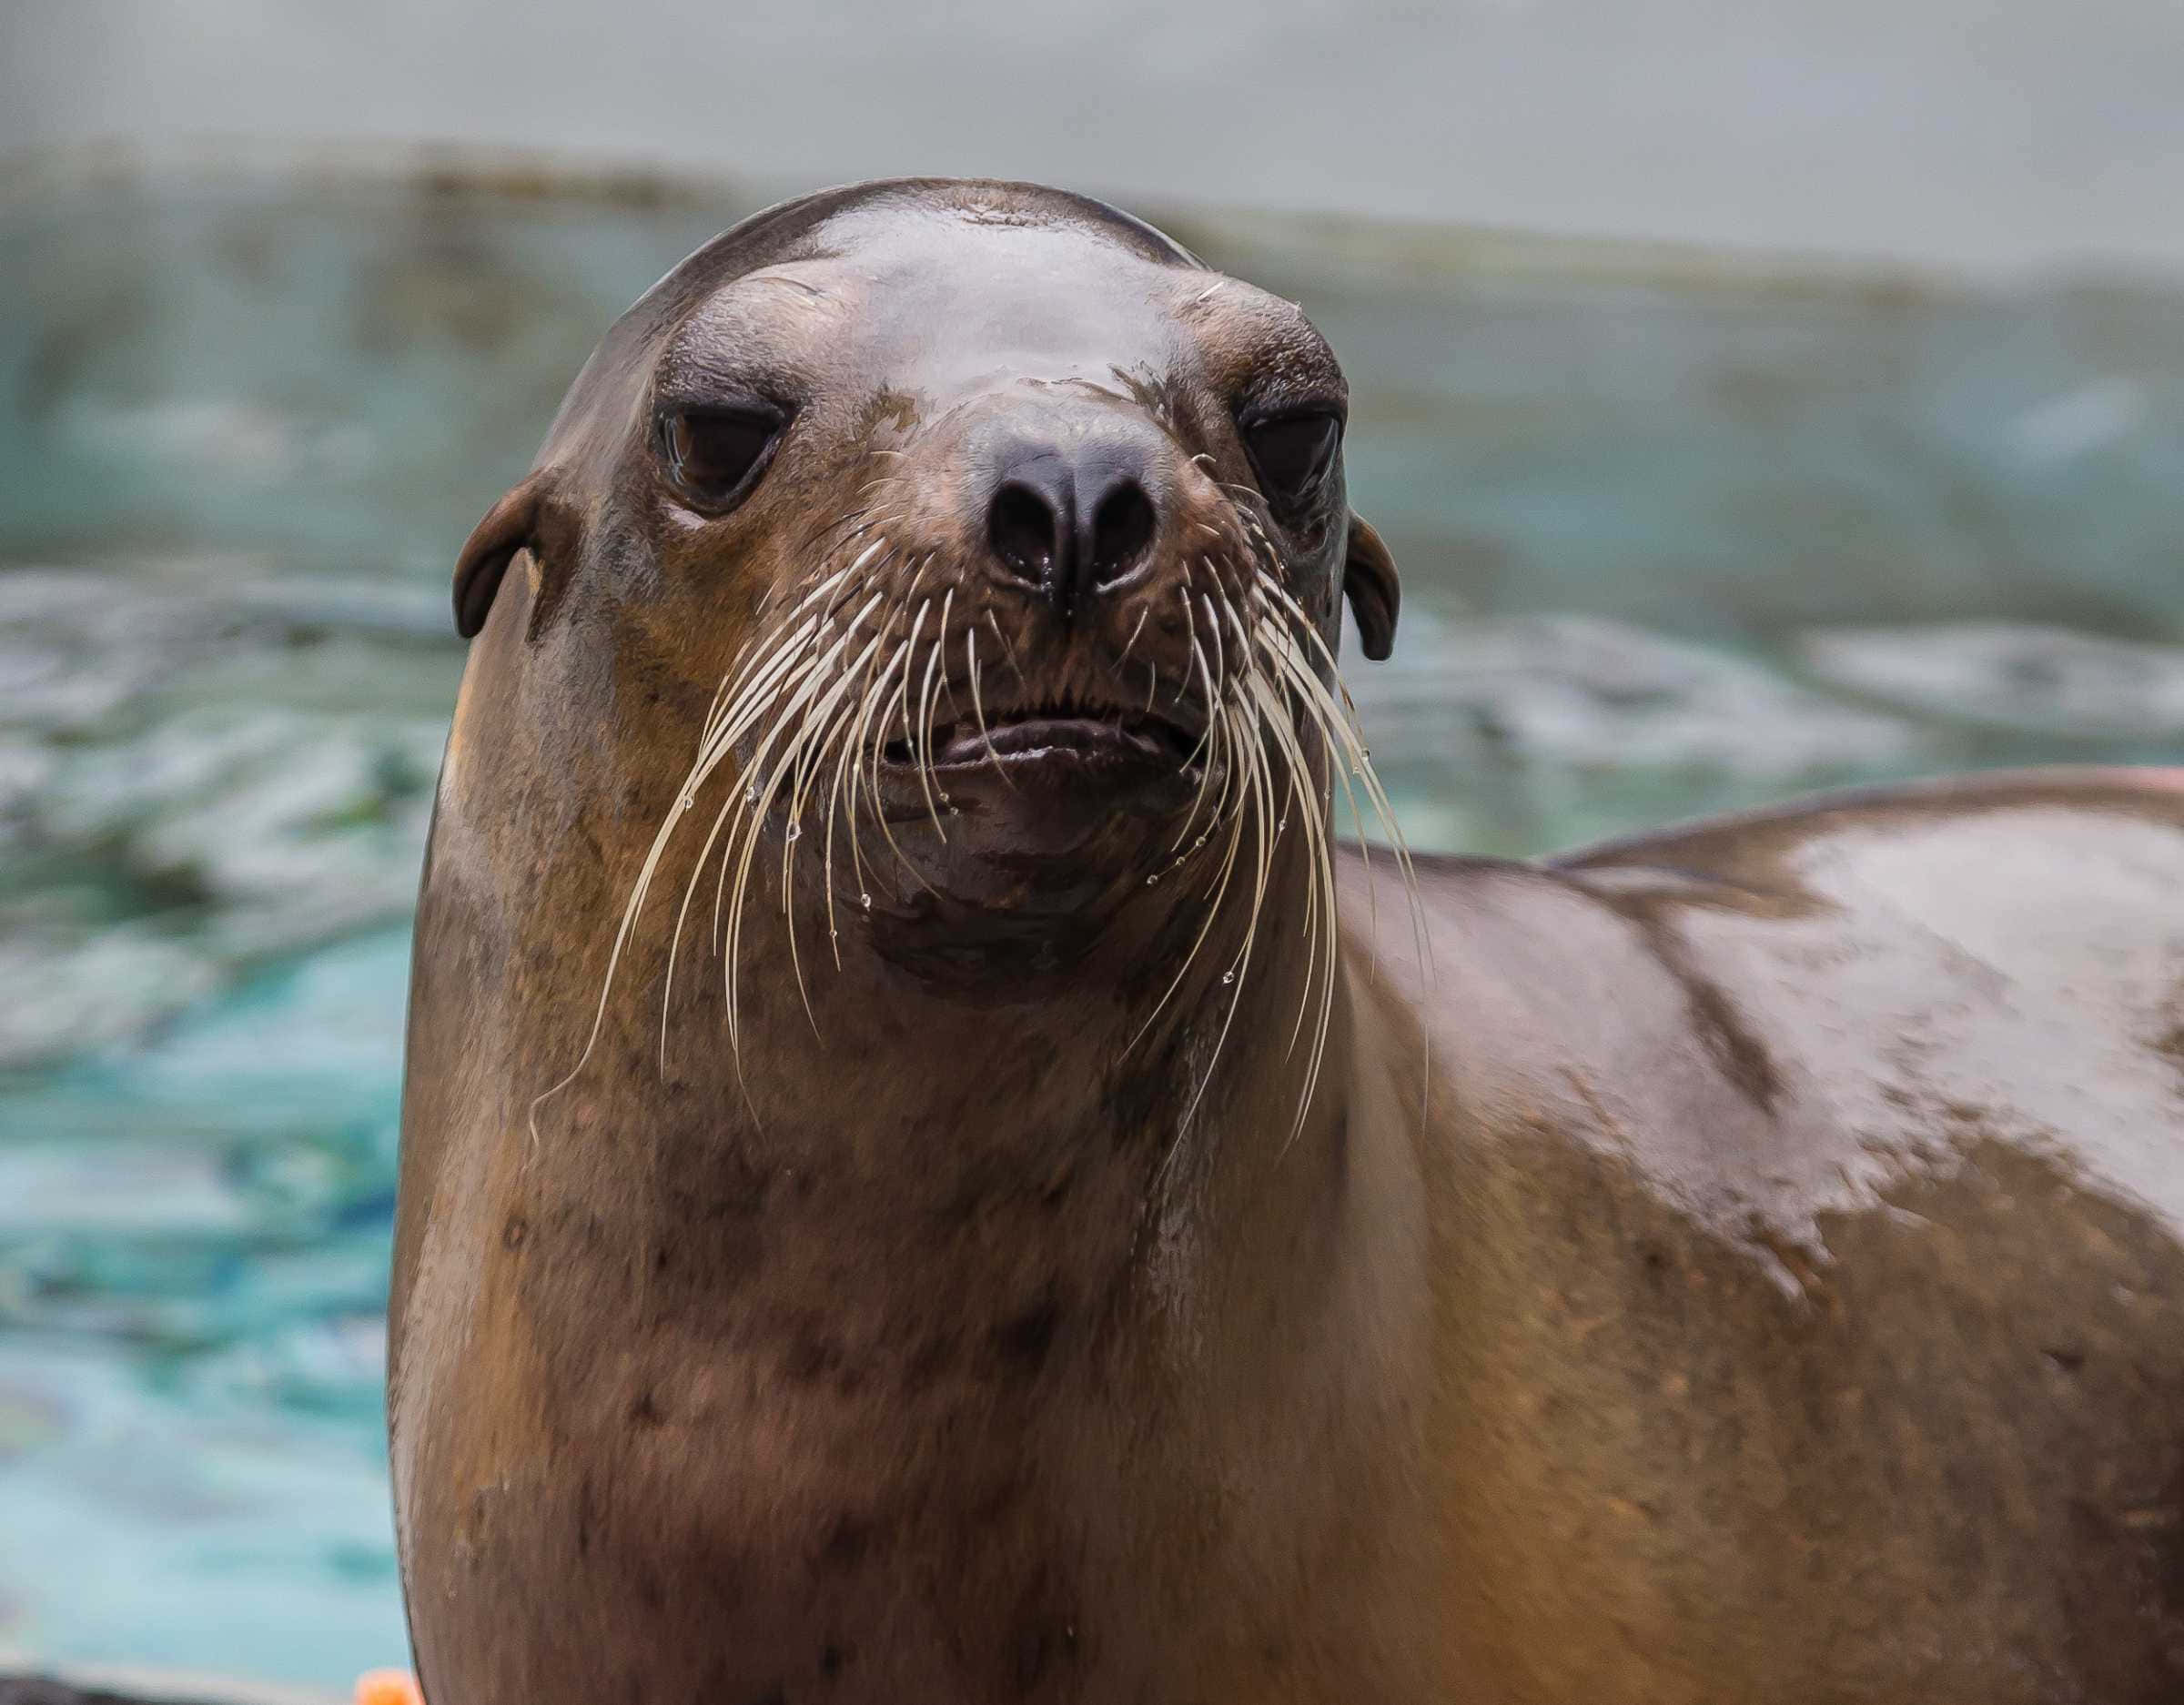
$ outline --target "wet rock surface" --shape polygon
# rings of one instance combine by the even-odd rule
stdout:
[[[187,1698],[164,1694],[156,1698],[115,1692],[100,1688],[83,1688],[57,1679],[35,1676],[0,1677],[0,1705],[227,1705],[220,1701],[192,1695]]]
[[[186,1705],[182,1700],[152,1701],[100,1689],[80,1688],[57,1680],[35,1676],[11,1677],[0,1676],[0,1705]],[[212,1701],[193,1701],[190,1705],[212,1705]]]
[[[84,1682],[48,1674],[0,1674],[0,1705],[326,1705],[318,1696],[263,1686],[179,1677],[165,1680],[156,1673],[131,1678],[125,1683]]]

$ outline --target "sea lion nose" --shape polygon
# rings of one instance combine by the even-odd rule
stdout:
[[[1084,600],[1128,580],[1148,560],[1159,523],[1153,457],[1148,448],[1126,436],[1115,433],[1067,442],[1018,439],[997,448],[986,531],[991,550],[1009,573],[1036,588],[1065,619]]]

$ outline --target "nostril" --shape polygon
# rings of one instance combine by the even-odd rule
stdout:
[[[1123,577],[1137,565],[1152,543],[1158,521],[1149,496],[1136,480],[1124,480],[1105,497],[1095,512],[1089,554],[1090,575],[1095,585],[1105,585]]]
[[[1081,600],[1128,583],[1150,557],[1160,533],[1162,518],[1150,472],[1156,462],[1144,447],[1109,422],[1097,421],[1052,439],[1003,438],[993,448],[995,484],[986,501],[986,540],[996,566],[1044,599],[1065,621],[1071,620]]]
[[[994,550],[1015,573],[1036,583],[1045,581],[1053,570],[1057,550],[1057,517],[1046,499],[1026,486],[1013,483],[1004,486],[994,497],[989,516],[989,539]]]

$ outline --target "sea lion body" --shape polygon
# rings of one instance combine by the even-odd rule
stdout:
[[[1451,1549],[1451,1618],[1479,1700],[2155,1701],[2184,1687],[2184,1065],[2177,1044],[2184,1006],[2184,773],[2054,771],[1828,798],[1532,865],[1431,860],[1421,873],[1437,975],[1383,999],[1431,1034],[1439,1108],[1421,1126],[1436,1196],[1437,1370],[1451,1390],[1433,1433]]]
[[[1536,864],[1421,858],[1412,903],[1390,855],[1318,854],[1306,825],[1327,748],[1309,681],[1251,672],[1316,653],[1346,592],[1373,652],[1394,622],[1392,567],[1347,507],[1315,421],[1340,410],[1340,375],[1300,317],[1095,204],[1014,186],[911,183],[851,190],[761,216],[677,270],[608,336],[525,483],[482,524],[458,572],[463,624],[479,631],[451,735],[419,914],[391,1330],[389,1414],[405,1595],[430,1705],[647,1701],[1580,1701],[2170,1700],[2184,1684],[2183,787],[2164,772],[2053,772],[1814,802]]]

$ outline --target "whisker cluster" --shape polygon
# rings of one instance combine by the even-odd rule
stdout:
[[[616,974],[683,819],[728,776],[689,872],[669,940],[659,1044],[664,1070],[673,980],[684,934],[705,873],[713,873],[712,946],[722,960],[728,1042],[742,1077],[740,963],[747,902],[768,818],[781,816],[778,879],[798,997],[817,1030],[793,902],[801,854],[817,842],[830,953],[840,965],[839,856],[863,910],[873,907],[868,819],[913,880],[925,881],[897,843],[881,799],[880,765],[891,747],[909,755],[934,832],[945,843],[953,807],[935,765],[934,739],[944,700],[956,721],[955,646],[982,749],[991,755],[985,671],[1005,661],[1026,693],[1030,687],[1008,635],[994,615],[955,622],[956,588],[927,589],[930,559],[904,560],[886,532],[893,522],[871,513],[833,532],[844,561],[789,596],[731,668],[707,711],[693,761],[647,850],[617,927],[590,1031],[574,1067],[531,1104],[533,1138],[537,1106],[575,1080],[597,1046]],[[1198,776],[1187,813],[1145,882],[1198,881],[1203,913],[1183,960],[1127,1046],[1135,1048],[1181,990],[1233,903],[1243,922],[1218,979],[1227,1002],[1175,1141],[1189,1127],[1239,1011],[1274,886],[1278,847],[1294,822],[1305,858],[1303,978],[1287,1053],[1305,1054],[1292,1138],[1308,1113],[1326,1054],[1340,966],[1331,809],[1337,785],[1361,828],[1360,796],[1388,836],[1426,954],[1410,861],[1321,629],[1284,582],[1279,555],[1252,506],[1237,504],[1237,534],[1199,526],[1215,542],[1183,566],[1174,621],[1160,618],[1158,630],[1188,640],[1188,663],[1165,682],[1169,701],[1203,722],[1183,770]],[[1148,604],[1114,667],[1127,665],[1156,611]],[[1164,686],[1159,664],[1146,655],[1148,711]]]
[[[1251,546],[1225,575],[1212,556],[1198,559],[1206,584],[1188,571],[1179,595],[1208,716],[1198,752],[1199,787],[1180,832],[1167,848],[1175,863],[1147,879],[1154,883],[1205,848],[1224,824],[1228,832],[1207,875],[1209,892],[1202,920],[1184,959],[1130,1044],[1136,1046],[1182,987],[1235,892],[1249,894],[1240,939],[1218,979],[1228,997],[1213,1048],[1177,1132],[1179,1146],[1239,1011],[1272,885],[1276,849],[1293,818],[1304,841],[1306,963],[1288,1052],[1307,1045],[1291,1139],[1308,1113],[1325,1057],[1339,967],[1331,810],[1334,788],[1341,787],[1353,821],[1364,828],[1360,792],[1387,836],[1411,908],[1421,965],[1427,951],[1412,864],[1390,802],[1375,772],[1326,636],[1284,583],[1278,555],[1255,512],[1239,509]],[[1371,853],[1360,842],[1371,894]]]

